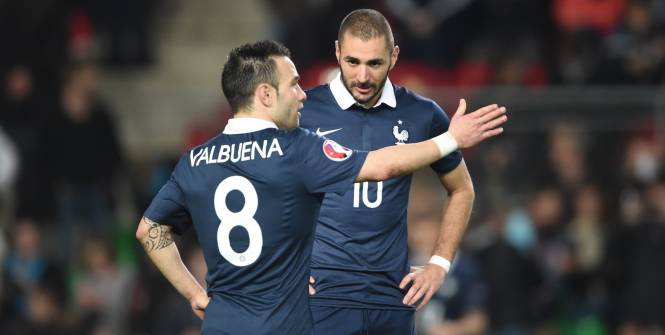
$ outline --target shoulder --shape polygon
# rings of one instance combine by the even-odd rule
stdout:
[[[395,89],[395,96],[397,101],[397,105],[401,107],[408,108],[417,108],[420,110],[426,110],[434,112],[442,111],[441,107],[432,99],[421,95],[412,91],[407,88],[402,86],[394,85]]]
[[[314,140],[320,137],[316,133],[309,130],[305,128],[300,127],[296,127],[296,128],[288,130],[279,130],[278,133],[291,141],[301,141]]]
[[[317,96],[325,93],[330,91],[329,84],[322,84],[306,90],[304,91],[309,95],[315,95]]]
[[[307,99],[304,104],[306,109],[307,105],[319,104],[326,104],[330,102],[333,98],[332,93],[328,84],[323,84],[307,90],[305,91],[307,95]]]
[[[190,169],[196,165],[198,160],[203,156],[207,156],[209,154],[207,152],[212,145],[217,144],[221,141],[220,137],[224,136],[221,132],[219,134],[209,139],[205,142],[201,144],[186,150],[180,157],[176,166],[175,165],[174,174],[176,176]]]

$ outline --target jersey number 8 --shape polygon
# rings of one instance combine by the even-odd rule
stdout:
[[[220,220],[220,224],[217,231],[217,239],[219,251],[222,256],[232,264],[236,266],[247,266],[255,262],[258,258],[262,250],[263,243],[262,232],[258,223],[254,217],[258,207],[258,197],[255,188],[247,178],[240,176],[233,176],[225,179],[219,184],[215,192],[214,199],[214,205],[216,214]],[[240,253],[236,252],[231,246],[230,241],[230,232],[235,226],[240,226],[247,231],[249,238],[249,246],[244,252]],[[240,191],[244,198],[244,206],[239,212],[232,212],[226,205],[226,198],[230,192],[235,190]]]

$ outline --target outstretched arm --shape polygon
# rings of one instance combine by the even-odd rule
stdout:
[[[497,105],[491,105],[481,108],[470,114],[465,114],[466,108],[466,101],[461,98],[459,107],[451,120],[450,126],[447,132],[429,140],[417,143],[392,146],[369,152],[367,157],[357,177],[356,182],[371,180],[383,180],[411,173],[420,168],[430,164],[460,148],[466,148],[471,147],[488,138],[501,134],[504,130],[500,126],[507,121],[506,109]]]
[[[136,237],[140,242],[150,258],[160,271],[177,290],[182,295],[189,301],[193,311],[199,318],[203,319],[205,313],[205,309],[209,301],[206,291],[200,285],[186,267],[183,262],[172,236],[171,229],[169,226],[159,224],[143,217],[139,224],[136,233]]]

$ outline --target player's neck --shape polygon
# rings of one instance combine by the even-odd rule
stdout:
[[[234,119],[247,118],[260,119],[265,120],[270,122],[274,122],[267,113],[262,113],[258,111],[254,110],[241,110],[237,112],[236,112],[233,117]]]

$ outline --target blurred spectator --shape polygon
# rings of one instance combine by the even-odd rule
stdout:
[[[70,262],[80,247],[79,234],[103,236],[111,231],[113,220],[112,184],[113,178],[123,166],[123,159],[112,114],[108,108],[98,96],[96,70],[90,63],[77,63],[70,66],[66,72],[60,102],[46,132],[47,143],[58,188],[58,215],[65,253]]]
[[[655,182],[665,168],[664,160],[665,154],[665,146],[656,138],[635,137],[629,140],[626,151],[626,157],[624,161],[624,178],[629,184],[638,185],[644,185],[650,183]]]
[[[489,316],[491,333],[508,335],[529,334],[537,319],[541,313],[543,277],[533,258],[528,254],[522,254],[505,240],[504,233],[505,217],[499,209],[490,214],[487,222],[492,238],[480,251],[478,255],[482,270],[487,279],[489,294],[488,312]]]
[[[603,56],[601,50],[602,37],[598,32],[591,30],[582,30],[578,31],[561,33],[558,37],[557,46],[554,51],[555,57],[551,73],[554,75],[552,81],[555,84],[572,85],[579,85],[588,84],[600,65]]]
[[[665,257],[665,182],[661,181],[647,186],[644,193],[645,215],[643,221],[633,228],[630,234],[623,234],[621,244],[625,248],[620,251],[629,257],[616,270],[622,273],[623,280],[615,283],[623,286],[619,299],[616,303],[620,304],[620,323],[619,334],[655,334],[665,332],[665,285],[665,268],[656,265]]]
[[[554,125],[551,129],[549,134],[548,153],[549,164],[546,170],[548,172],[540,177],[544,180],[549,180],[552,185],[562,195],[556,200],[560,201],[560,215],[559,220],[562,222],[570,220],[573,214],[573,200],[578,190],[588,180],[587,146],[587,142],[579,128],[570,124],[560,123]]]
[[[553,188],[545,188],[535,192],[529,205],[529,214],[535,228],[538,240],[534,250],[536,258],[538,259],[549,285],[555,290],[560,289],[558,286],[573,269],[573,257],[571,244],[564,234],[563,207],[563,201],[561,192]]]
[[[11,234],[11,247],[3,263],[5,280],[3,282],[4,287],[2,296],[6,302],[8,315],[25,317],[29,312],[28,300],[30,292],[38,286],[48,284],[57,287],[61,286],[63,281],[60,267],[51,259],[47,258],[43,245],[42,236],[37,225],[33,221],[23,220],[12,225]],[[59,295],[58,304],[65,298]]]
[[[575,198],[575,213],[572,221],[568,227],[568,233],[574,246],[574,256],[577,269],[585,273],[591,274],[599,270],[600,265],[604,259],[605,239],[605,232],[606,228],[603,216],[603,206],[601,196],[598,190],[595,186],[588,185],[580,189]]]
[[[21,335],[25,334],[38,335],[62,335],[71,334],[76,331],[65,323],[61,301],[59,300],[57,290],[61,290],[65,287],[55,287],[51,285],[33,287],[28,294],[26,315],[12,320],[3,330],[9,335]]]
[[[586,144],[582,137],[581,132],[578,128],[569,124],[557,124],[552,129],[550,133],[550,147],[549,156],[555,180],[560,188],[573,193],[587,178]]]
[[[657,12],[652,9],[660,1],[638,0],[630,0],[623,16],[623,23],[611,34],[605,38],[604,45],[605,55],[603,65],[598,71],[596,82],[611,84],[656,84],[662,82],[665,77],[665,32],[657,26],[653,19],[657,17]]]
[[[131,292],[134,284],[134,273],[129,269],[117,264],[115,252],[106,241],[92,238],[87,240],[82,251],[83,271],[75,284],[75,300],[85,322],[85,327],[90,333],[115,334],[127,334],[129,327],[130,298],[126,293]]]
[[[584,334],[588,333],[601,334],[605,332],[602,320],[604,316],[607,302],[602,274],[602,267],[605,260],[605,245],[607,224],[604,220],[603,211],[603,203],[598,189],[592,185],[581,187],[575,197],[575,211],[572,221],[566,225],[566,237],[572,245],[573,261],[573,268],[565,280],[566,287],[563,310],[564,327],[569,334]]]
[[[15,188],[16,216],[20,218],[31,218],[46,223],[53,217],[51,170],[48,164],[44,164],[43,158],[48,158],[48,150],[43,136],[46,125],[46,117],[45,112],[48,99],[37,95],[33,73],[30,68],[23,66],[15,66],[3,78],[3,86],[0,95],[0,124],[16,147],[19,161],[19,168]]]

